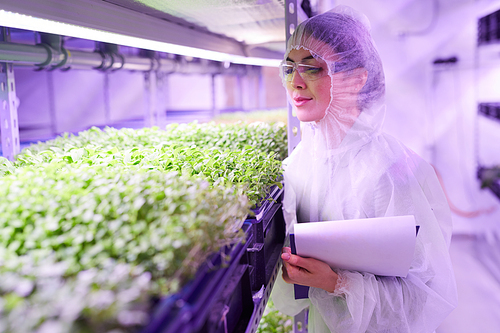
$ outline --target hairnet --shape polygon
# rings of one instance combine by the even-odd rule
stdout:
[[[284,162],[285,196],[283,202],[283,209],[288,231],[293,233],[293,225],[297,223],[408,215],[414,215],[416,222],[420,227],[413,261],[407,278],[381,277],[368,273],[337,270],[340,278],[334,294],[311,286],[307,300],[293,300],[293,287],[277,279],[272,296],[275,304],[282,312],[293,315],[308,305],[310,309],[309,328],[311,332],[433,332],[456,305],[457,299],[455,282],[448,250],[451,237],[451,214],[444,194],[432,167],[397,140],[381,131],[384,115],[384,76],[381,61],[369,32],[369,24],[366,17],[343,5],[323,14],[312,17],[299,25],[288,42],[285,60],[293,49],[306,49],[314,57],[326,62],[331,83],[330,101],[321,120],[301,123],[302,141]],[[352,85],[359,84],[362,71],[367,79],[361,89]],[[284,85],[290,90],[292,85],[284,80]]]
[[[384,91],[384,77],[382,64],[369,32],[369,28],[354,18],[345,14],[332,11],[311,18],[298,28],[289,42],[289,49],[300,47],[307,49],[317,56],[326,61],[332,73],[344,72],[358,68],[363,68],[367,70],[368,76],[366,83],[357,96],[358,102],[361,109],[367,108],[383,99]]]
[[[320,141],[325,149],[336,148],[352,124],[349,120],[349,114],[343,106],[347,104],[348,100],[354,100],[360,111],[368,114],[361,119],[364,123],[362,127],[379,128],[383,121],[385,84],[382,63],[369,31],[369,24],[366,17],[345,6],[338,6],[334,10],[313,17],[300,24],[289,39],[285,56],[285,60],[292,49],[302,48],[310,51],[314,57],[322,59],[327,63],[332,82],[332,87],[330,104],[322,121],[315,123],[302,124],[303,138],[306,142],[309,138],[309,132],[314,128],[322,134]],[[338,85],[346,85],[350,76],[357,75],[353,70],[364,68],[367,72],[367,81],[359,92],[345,93],[345,90],[338,91]],[[335,77],[339,73],[344,73],[343,79]]]

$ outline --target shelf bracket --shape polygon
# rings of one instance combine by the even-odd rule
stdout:
[[[292,105],[288,101],[287,133],[288,143],[288,155],[290,155],[300,141],[301,136],[300,133],[300,122],[298,118],[293,115]],[[290,37],[293,33],[298,24],[297,5],[297,0],[285,0],[285,18],[286,40],[288,41]]]
[[[20,151],[19,133],[16,95],[13,65],[12,63],[0,62],[0,127],[2,148],[3,156],[9,160],[13,161],[15,157]],[[0,27],[0,41],[6,42],[10,42],[10,28]]]

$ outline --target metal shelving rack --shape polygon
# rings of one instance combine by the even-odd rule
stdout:
[[[15,81],[13,67],[13,63],[4,62],[0,62],[0,101],[1,105],[0,114],[0,127],[2,146],[3,155],[10,160],[13,160],[15,155],[20,151],[18,120],[17,107],[15,89]],[[10,40],[10,29],[6,28],[1,28],[0,35],[0,41],[7,44]]]
[[[154,76],[156,71],[181,72],[203,71],[209,73],[248,73],[253,68],[244,62],[248,58],[282,59],[282,53],[259,47],[249,48],[236,40],[212,33],[183,20],[142,7],[133,1],[67,0],[19,0],[0,4],[0,15],[5,11],[37,17],[42,20],[49,20],[131,37],[136,40],[144,39],[208,51],[216,58],[227,53],[239,59],[240,64],[229,66],[222,60],[213,59],[194,64],[183,65],[171,58],[159,58],[154,51],[146,52],[146,56],[134,56],[120,54],[113,36],[98,40],[97,49],[92,52],[66,49],[63,44],[63,37],[50,31],[36,30],[41,35],[41,43],[36,45],[11,43],[9,25],[4,26],[0,35],[0,101],[3,105],[0,114],[3,155],[12,161],[20,149],[13,64],[27,65],[49,70],[73,67],[103,70],[127,69],[146,72],[150,97],[148,113],[154,118]],[[285,236],[285,229],[281,207],[282,189],[275,189],[273,193],[275,197],[256,218],[247,220],[244,227],[247,237],[245,245],[239,244],[225,250],[233,256],[231,264],[214,276],[207,272],[199,272],[199,283],[194,291],[188,288],[177,295],[168,296],[155,312],[150,326],[146,327],[145,332],[168,332],[173,327],[174,331],[187,333],[202,332],[256,332],[280,268],[280,255]],[[287,39],[297,25],[297,0],[284,0],[286,32]],[[299,120],[292,116],[289,106],[289,153],[293,150],[300,139]],[[134,3],[131,9],[121,6],[122,2]],[[193,292],[200,292],[205,298],[196,297]],[[16,25],[15,29],[27,29]],[[213,307],[206,307],[208,301]],[[134,47],[133,43],[124,46]]]
[[[3,88],[0,98],[5,104],[0,114],[2,125],[2,154],[11,160],[19,151],[19,138],[15,94],[14,72],[7,70],[14,65],[28,65],[48,70],[74,68],[95,69],[102,71],[129,70],[145,72],[146,92],[149,96],[145,112],[146,124],[153,125],[159,111],[154,109],[156,95],[155,74],[159,72],[171,73],[176,72],[180,73],[229,74],[243,75],[259,73],[259,66],[272,63],[277,64],[282,57],[281,53],[259,45],[251,47],[242,42],[224,35],[213,33],[205,28],[130,0],[20,0],[0,3],[0,21],[5,27],[0,42],[0,61],[2,69],[1,84]],[[89,39],[87,33],[91,33],[98,46],[94,52],[66,49],[63,44],[61,33],[68,37]],[[10,28],[34,31],[40,34],[40,43],[35,45],[10,42]],[[144,50],[144,55],[138,56],[125,55],[118,52],[118,45]],[[202,60],[198,62],[179,61],[159,56],[166,53],[180,57],[194,57]],[[28,22],[20,19],[27,17],[36,18]]]
[[[494,5],[487,14],[478,19],[477,52],[477,67],[492,69],[498,71],[500,67],[498,52],[500,48],[500,9],[498,9],[498,5]],[[489,159],[489,161],[482,161],[478,155],[477,178],[479,179],[481,188],[487,188],[496,196],[500,199],[500,163],[500,159]],[[500,131],[500,108],[499,95],[490,93],[482,95],[478,102],[478,117],[484,118],[487,123],[497,127]],[[488,143],[494,143],[490,138],[486,138]],[[478,128],[478,136],[481,134]]]
[[[132,37],[129,42],[134,44],[126,46],[137,46],[140,40],[144,39],[169,44],[246,57],[255,57],[275,59],[280,58],[281,54],[262,48],[248,48],[242,43],[227,37],[209,32],[208,30],[173,16],[153,10],[145,6],[138,5],[133,1],[72,0],[18,0],[14,1],[4,2],[0,6],[1,10],[39,18],[42,24],[44,19],[81,27]],[[112,39],[116,41],[117,35],[104,34],[100,35],[103,42],[114,43]],[[24,27],[18,26],[17,28],[31,30]],[[82,37],[76,35],[72,37]]]

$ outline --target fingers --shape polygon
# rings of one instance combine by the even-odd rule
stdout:
[[[306,267],[310,265],[306,262],[310,258],[303,258],[297,255],[292,255],[290,247],[285,247],[282,249],[282,253],[281,257],[283,261],[282,274],[284,281],[288,283],[297,283],[301,284],[305,278],[306,280],[309,273]]]
[[[291,250],[289,247],[285,247],[282,249],[282,253],[281,257],[283,260],[282,273],[282,277],[285,282],[291,284],[295,282],[294,280],[290,278],[289,272],[291,272],[291,274],[296,275],[296,271],[300,268],[292,266],[289,262],[289,261],[292,255],[291,254]]]
[[[288,262],[284,260],[283,262],[282,273],[283,271],[282,276],[285,282],[290,283],[303,284],[307,281],[308,277],[310,274],[307,270],[301,267],[293,265]]]
[[[296,276],[298,272],[299,268],[297,267],[295,267],[286,263],[284,263],[282,269],[282,277],[285,282],[291,284],[296,283]]]
[[[287,252],[283,252],[281,256],[285,264],[285,262],[291,265],[296,266],[303,268],[307,270],[308,269],[310,265],[308,261],[308,258],[304,258],[297,255],[294,255]]]
[[[304,262],[302,261],[300,256],[295,255],[291,254],[291,248],[289,247],[283,247],[282,249],[282,253],[281,258],[285,261],[293,265],[304,267],[300,264],[304,264]]]
[[[287,269],[284,264],[282,267],[282,277],[285,282],[290,284],[294,282],[289,278]]]
[[[282,276],[285,282],[291,284],[291,283],[321,288],[330,292],[334,292],[338,276],[329,266],[329,265],[321,261],[311,258],[307,258],[291,254],[290,248],[283,248],[281,258],[283,259]]]

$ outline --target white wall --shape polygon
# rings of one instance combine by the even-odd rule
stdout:
[[[119,71],[104,73],[96,70],[36,71],[32,68],[15,67],[16,92],[20,102],[18,109],[21,142],[44,140],[65,132],[77,132],[93,126],[116,126],[139,127],[144,126],[145,111],[149,102],[144,72]],[[157,99],[154,103],[162,117],[160,127],[166,122],[184,122],[196,119],[207,121],[220,110],[248,110],[277,108],[286,106],[285,94],[276,68],[262,68],[262,77],[255,75],[248,76],[222,75],[215,76],[215,85],[212,84],[212,75],[190,74],[161,74],[156,85],[156,93]],[[212,95],[215,86],[215,105]]]
[[[71,70],[67,72],[57,71],[35,71],[31,68],[15,68],[15,76],[17,95],[19,102],[18,112],[21,141],[44,140],[65,132],[75,132],[87,129],[92,126],[99,126],[110,125],[127,120],[140,119],[144,116],[144,74],[136,72],[115,72],[107,74],[98,71],[86,70]]]

